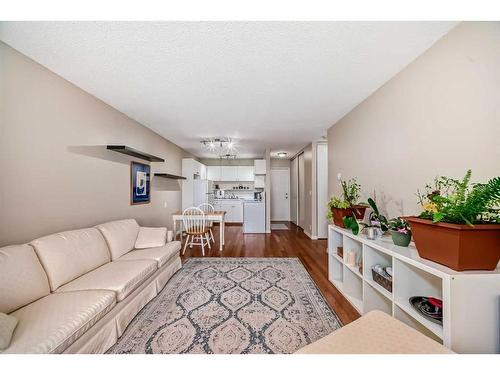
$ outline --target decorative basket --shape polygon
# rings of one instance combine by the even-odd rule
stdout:
[[[337,255],[342,258],[343,258],[343,248],[344,247],[340,246],[338,247],[337,248]]]
[[[387,278],[377,272],[373,269],[371,270],[373,279],[376,283],[380,285],[385,289],[392,293],[392,279]]]

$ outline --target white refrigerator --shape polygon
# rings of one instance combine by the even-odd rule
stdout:
[[[213,204],[214,199],[213,182],[214,181],[202,179],[193,179],[193,206],[197,206],[203,203],[208,203]]]

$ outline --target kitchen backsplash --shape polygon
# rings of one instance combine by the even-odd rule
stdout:
[[[254,183],[252,182],[221,182],[217,183],[218,182],[214,183],[218,185],[220,190],[224,190],[226,191],[230,190],[245,191],[245,190],[252,191],[254,188]]]

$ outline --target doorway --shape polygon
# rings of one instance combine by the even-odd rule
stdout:
[[[297,220],[298,226],[304,230],[306,226],[305,217],[306,219],[305,211],[306,213],[305,206],[306,202],[305,193],[305,172],[304,174],[305,167],[304,152],[300,153],[297,158],[298,168],[298,201]]]
[[[291,218],[291,222],[298,226],[298,158],[291,159],[291,185],[290,189],[291,193],[290,202]]]
[[[271,221],[290,221],[290,170],[286,167],[281,169],[271,169]]]

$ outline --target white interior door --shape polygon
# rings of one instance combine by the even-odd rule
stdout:
[[[290,221],[290,202],[289,198],[290,194],[290,172],[288,168],[286,169],[271,169],[271,221]]]
[[[291,191],[290,198],[290,216],[293,223],[297,225],[298,221],[297,222],[298,208],[298,159],[294,158],[291,162],[291,177],[290,182],[291,180],[290,193]]]
[[[328,201],[328,148],[327,144],[317,144],[317,161],[316,165],[317,185],[317,235],[318,238],[328,238],[328,222],[326,218],[328,211],[327,203]]]

